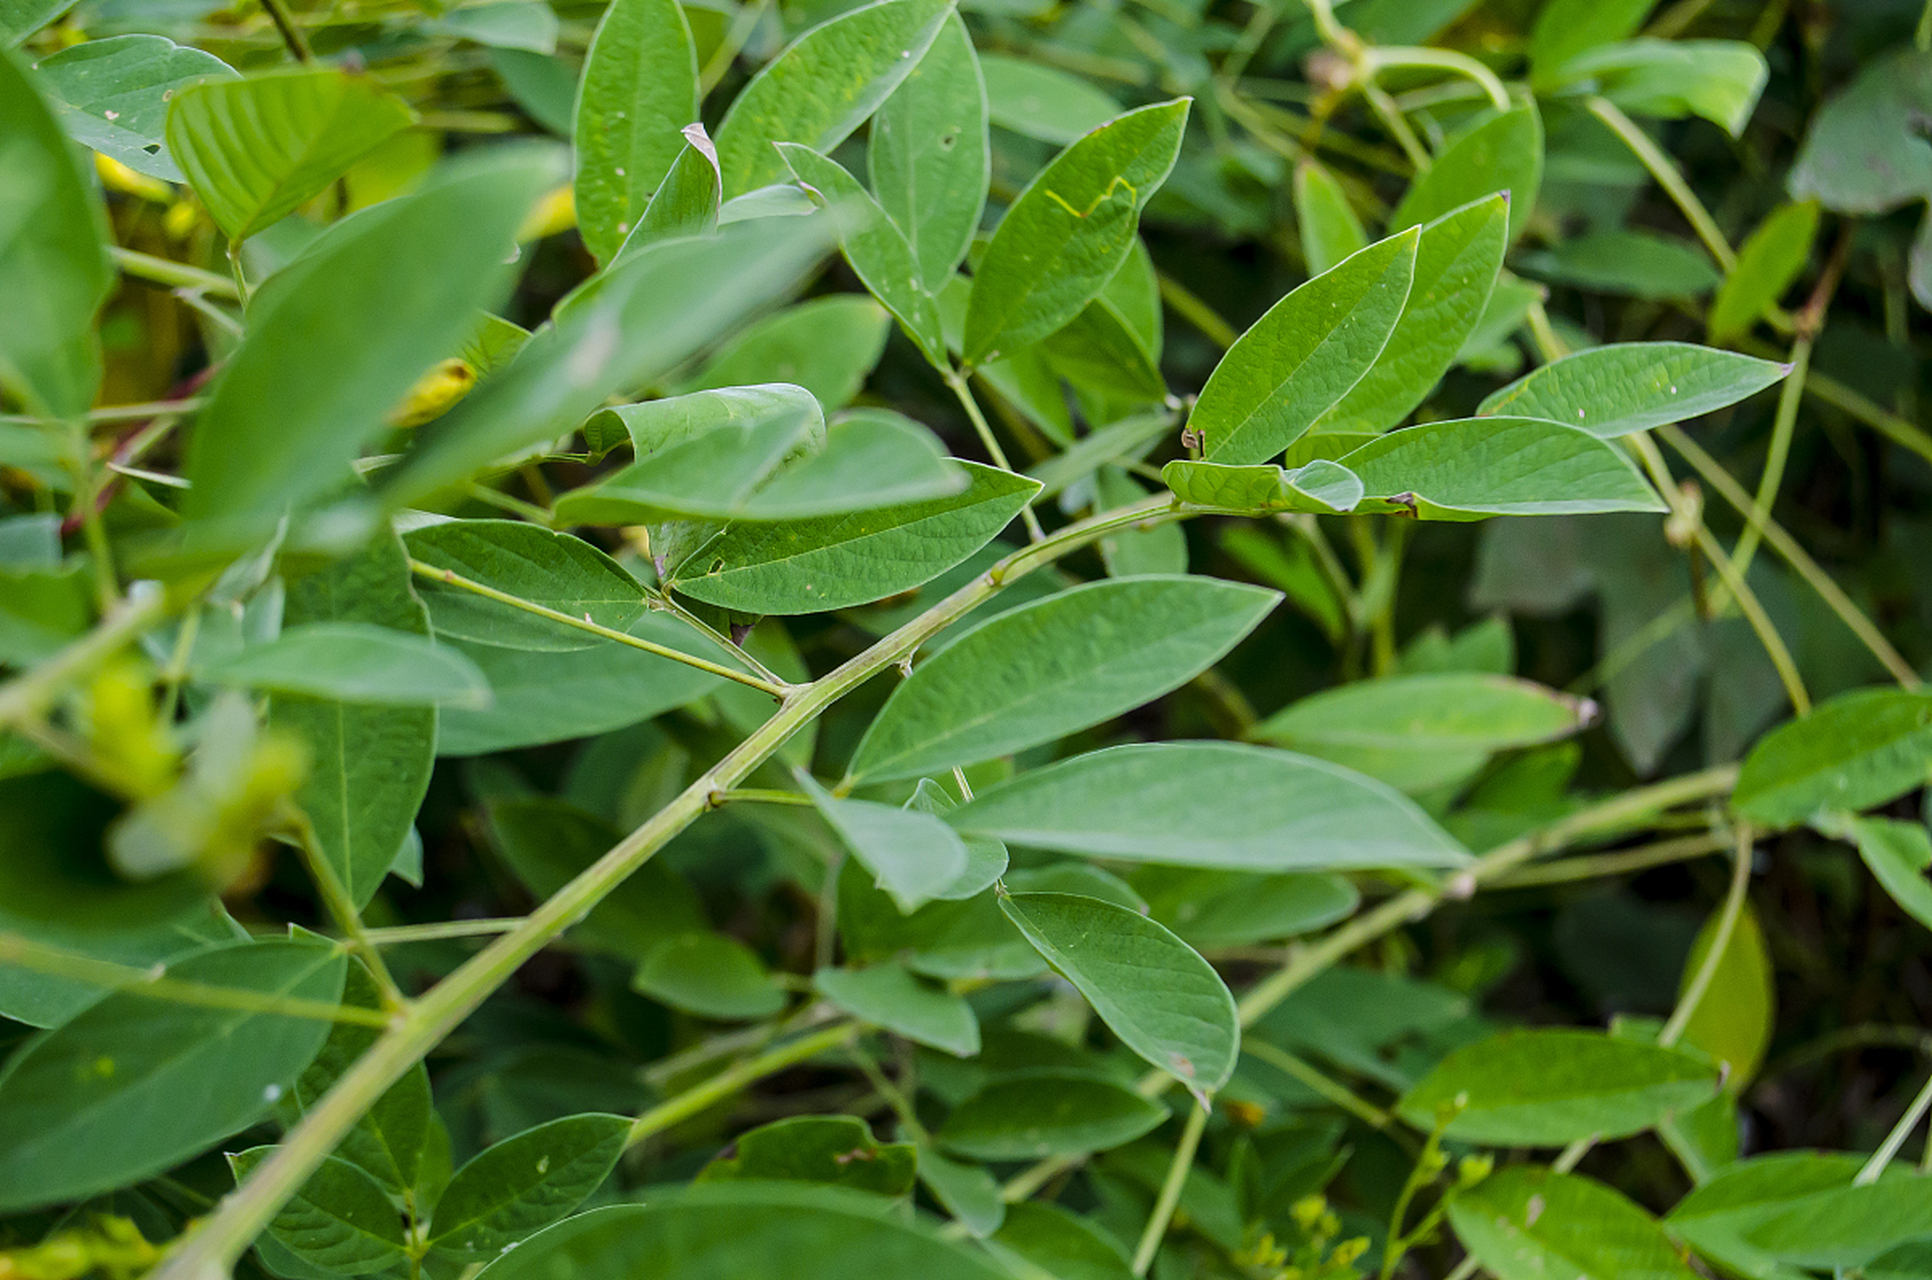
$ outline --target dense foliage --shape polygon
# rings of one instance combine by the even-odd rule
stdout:
[[[1932,304],[1932,9],[1902,0],[796,0],[245,0],[0,0],[0,1280],[291,1280],[993,1278],[1932,1276],[1932,1147],[1908,1143],[1928,1107],[1932,844],[1918,795],[1932,774],[1932,436],[1918,425],[1923,310]]]

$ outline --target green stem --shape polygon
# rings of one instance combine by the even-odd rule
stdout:
[[[398,926],[365,928],[362,935],[372,946],[384,946],[495,935],[509,932],[523,924],[523,917],[472,919]]]
[[[1739,575],[1745,576],[1754,557],[1781,484],[1809,369],[1813,337],[1807,334],[1794,341],[1789,362],[1790,370],[1780,390],[1771,439],[1755,499],[1746,515],[1747,524],[1732,553]]]
[[[1737,570],[1729,557],[1701,522],[1694,531],[1699,547],[1717,570],[1723,583],[1748,621],[1775,669],[1796,714],[1800,716],[1808,715],[1812,705],[1794,659],[1761,603]]]
[[[653,642],[548,607],[412,558],[409,567],[420,577],[464,590],[578,630],[679,662],[756,689],[781,699],[800,686],[770,680]]]
[[[263,7],[270,17],[292,56],[300,63],[310,63],[313,56],[305,37],[282,0],[262,0]]]
[[[1395,1119],[1388,1111],[1378,1107],[1296,1055],[1269,1042],[1248,1038],[1242,1045],[1242,1052],[1270,1064],[1375,1130],[1388,1132]]]
[[[1855,1177],[1853,1185],[1860,1186],[1876,1182],[1907,1137],[1932,1104],[1932,1078],[1929,1078],[1880,1147]]]
[[[409,1003],[391,974],[374,944],[369,940],[356,902],[334,866],[325,855],[310,820],[302,813],[293,833],[298,850],[331,918],[347,939],[349,946],[368,968],[380,993],[385,1009],[391,1012],[405,1009]]]
[[[732,654],[757,676],[778,686],[788,686],[790,682],[785,680],[752,655],[741,645],[735,643],[712,627],[700,617],[679,603],[669,589],[659,589],[648,598],[652,606],[672,614]]]
[[[1522,869],[1493,879],[1488,886],[1491,890],[1527,888],[1621,875],[1709,855],[1729,848],[1730,838],[1720,833],[1710,832],[1699,835],[1658,841],[1631,849],[1600,854],[1576,856]]]
[[[979,406],[965,375],[957,371],[949,371],[944,375],[946,383],[952,390],[968,417],[983,446],[996,466],[1012,474],[1014,470]],[[1046,536],[1030,504],[1020,511],[1032,541],[1038,543]]]
[[[713,803],[717,805],[732,803],[759,803],[810,808],[815,806],[813,800],[805,795],[773,789],[751,788],[724,789],[714,794]]]
[[[1690,187],[1673,161],[1615,104],[1598,95],[1587,99],[1587,109],[1615,133],[1641,162],[1678,207],[1725,274],[1730,274],[1736,267],[1736,255],[1711,215]]]
[[[735,786],[834,703],[898,662],[1016,579],[1120,527],[1131,525],[1170,506],[1166,498],[1156,498],[1066,526],[1041,542],[1016,551],[927,611],[810,685],[793,687],[776,713],[663,808],[504,934],[417,1000],[337,1081],[275,1150],[214,1213],[201,1220],[153,1274],[153,1280],[219,1280],[279,1210],[387,1089],[447,1036],[534,955],[551,943],[709,808],[712,794]]]
[[[1131,1268],[1135,1277],[1145,1277],[1163,1240],[1189,1176],[1208,1115],[1207,1107],[1198,1105],[1190,1108],[1169,1169],[1136,1250]]]
[[[1511,104],[1507,90],[1500,79],[1487,67],[1474,59],[1451,50],[1417,47],[1373,47],[1363,51],[1362,67],[1371,76],[1386,68],[1397,67],[1429,67],[1452,71],[1475,82],[1498,111],[1507,111]]]
[[[651,1136],[704,1111],[764,1077],[849,1043],[860,1031],[856,1024],[842,1022],[772,1048],[753,1058],[744,1060],[636,1117],[626,1141],[631,1147]]]
[[[1173,311],[1209,340],[1224,350],[1230,348],[1239,338],[1237,331],[1207,303],[1175,279],[1163,272],[1156,276],[1161,298]]]
[[[1748,824],[1740,823],[1736,829],[1733,871],[1726,898],[1702,963],[1683,992],[1671,1017],[1659,1034],[1658,1043],[1666,1047],[1672,1046],[1680,1039],[1698,1010],[1722,963],[1747,898],[1753,847],[1753,832]]]
[[[232,278],[167,259],[113,245],[109,252],[117,268],[124,274],[173,288],[188,289],[233,300],[240,300],[236,285]]]

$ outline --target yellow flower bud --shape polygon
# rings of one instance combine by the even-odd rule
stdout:
[[[453,358],[440,362],[418,380],[389,418],[392,425],[403,428],[419,426],[442,415],[468,394],[476,381],[475,373],[464,360]]]
[[[97,152],[94,157],[97,171],[105,187],[141,198],[159,204],[169,204],[177,198],[174,187],[162,180],[136,171],[108,156]]]

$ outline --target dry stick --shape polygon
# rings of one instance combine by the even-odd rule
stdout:
[[[362,1116],[388,1088],[456,1028],[526,961],[552,942],[710,807],[710,796],[741,781],[832,704],[899,661],[1010,582],[1114,530],[1166,512],[1183,514],[1166,499],[1154,499],[1070,525],[1041,542],[1016,551],[930,610],[815,682],[789,691],[779,711],[668,804],[532,912],[521,925],[497,939],[421,997],[337,1081],[281,1143],[217,1209],[180,1240],[152,1280],[224,1280],[235,1261]]]
[[[1761,531],[1762,538],[1806,582],[1903,687],[1914,690],[1922,684],[1917,673],[1837,584],[1781,525],[1766,516],[1760,520],[1751,498],[1733,477],[1678,426],[1664,426],[1657,431],[1700,477]]]

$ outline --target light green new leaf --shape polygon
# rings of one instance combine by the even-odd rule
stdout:
[[[32,64],[38,84],[49,97],[71,138],[141,173],[173,182],[187,181],[164,146],[164,125],[170,98],[185,87],[206,81],[235,79],[237,73],[217,57],[157,35],[129,34],[88,41],[51,54]]]
[[[1769,1046],[1775,1023],[1775,989],[1772,963],[1756,913],[1747,902],[1741,905],[1724,952],[1719,958],[1710,983],[1683,1029],[1682,1044],[1705,1052],[1723,1068],[1726,1090],[1739,1095],[1755,1076]],[[1705,963],[1721,919],[1721,909],[1706,921],[1686,958],[1680,984],[1680,999]],[[1920,876],[1917,880],[1927,901],[1932,903],[1932,888]],[[1910,829],[1924,839],[1924,828],[1911,825]],[[1926,844],[1927,861],[1932,861],[1932,841]]]
[[[164,124],[168,149],[218,226],[232,240],[240,241],[270,226],[322,191],[364,155],[415,120],[411,108],[369,76],[332,68],[295,67],[245,79],[204,82],[174,95]]]
[[[1496,284],[1506,246],[1508,203],[1498,194],[1450,213],[1423,227],[1417,246],[1412,281],[1402,314],[1376,362],[1348,393],[1316,421],[1322,432],[1379,432],[1399,424],[1436,386],[1482,318]]]
[[[612,395],[662,377],[742,322],[746,315],[784,293],[816,263],[825,244],[823,231],[808,219],[776,219],[743,224],[707,238],[674,239],[650,243],[594,277],[559,304],[551,323],[536,331],[511,363],[434,424],[420,447],[389,475],[380,494],[391,508],[413,505],[510,455],[576,427]]]
[[[1729,1271],[1748,1276],[1782,1276],[1781,1267],[1825,1270],[1857,1268],[1904,1242],[1926,1236],[1924,1224],[1932,1213],[1932,1178],[1895,1168],[1868,1185],[1853,1185],[1864,1157],[1830,1152],[1792,1151],[1760,1156],[1730,1164],[1677,1203],[1665,1220],[1665,1228]]]
[[[716,134],[719,163],[727,199],[784,178],[784,164],[770,143],[785,141],[802,143],[816,151],[828,154],[879,108],[915,68],[952,14],[952,0],[880,0],[842,14],[807,31],[769,63],[739,92]]]
[[[407,1262],[401,1220],[383,1187],[365,1171],[344,1160],[328,1156],[294,1195],[278,1210],[268,1226],[268,1235],[303,1262],[339,1275],[359,1275],[382,1271]],[[228,1156],[228,1163],[238,1185],[277,1149],[271,1146],[257,1146]]]
[[[820,969],[813,977],[814,985],[825,998],[859,1019],[914,1041],[960,1057],[975,1057],[981,1048],[978,1019],[964,998],[917,978],[895,963],[885,963],[861,969]]]
[[[1294,167],[1293,198],[1299,240],[1310,276],[1325,273],[1369,244],[1367,234],[1340,184],[1328,169],[1312,158],[1305,157]]]
[[[1266,464],[1235,466],[1177,458],[1163,466],[1162,479],[1179,500],[1197,506],[1254,514],[1269,512],[1306,512],[1332,514],[1348,512],[1361,502],[1366,492],[1360,478],[1338,463],[1319,458],[1293,470]]]
[[[770,383],[791,383],[808,388],[828,412],[852,400],[881,356],[891,327],[890,314],[864,294],[843,293],[823,296],[780,310],[741,330],[680,391]],[[830,230],[828,219],[803,220],[822,230]]]
[[[1497,751],[1559,740],[1587,727],[1594,715],[1594,705],[1525,680],[1472,671],[1388,676],[1341,685],[1300,699],[1255,726],[1249,733],[1258,740],[1321,754],[1326,747],[1342,748]]]
[[[933,814],[865,800],[835,798],[801,769],[797,781],[846,848],[871,872],[905,914],[939,897],[967,869],[968,857],[964,844],[953,829]]]
[[[963,493],[874,511],[772,524],[736,524],[697,550],[674,571],[668,584],[682,594],[715,605],[754,614],[804,614],[868,603],[920,586],[963,561],[992,540],[1038,492],[1038,481],[972,463],[957,463],[968,475],[969,485]]]
[[[1062,147],[1094,131],[1121,114],[1121,106],[1116,100],[1081,77],[1026,57],[987,53],[980,60],[991,122],[1021,135]]]
[[[973,801],[944,816],[959,830],[1029,847],[1126,860],[1256,871],[1405,866],[1456,866],[1468,861],[1466,852],[1405,797],[1381,783],[1340,766],[1278,750],[1232,742],[1124,744],[1057,762],[981,792]]]
[[[978,228],[990,180],[987,91],[982,81],[980,61],[962,20],[955,14],[947,18],[923,58],[875,114],[868,134],[867,159],[871,186],[880,205],[904,234],[919,267],[919,280],[934,294],[954,275]],[[1119,108],[1110,108],[1103,119],[1117,114]]]
[[[647,203],[686,144],[681,130],[698,120],[700,96],[696,52],[682,8],[675,0],[615,0],[603,14],[589,49],[575,105],[573,131],[577,161],[574,188],[576,214],[585,245],[600,262],[610,262],[646,212]]]
[[[1071,982],[1123,1043],[1156,1068],[1172,1075],[1197,1096],[1209,1095],[1227,1082],[1239,1057],[1240,1028],[1233,995],[1211,966],[1171,931],[1131,909],[1100,899],[1065,893],[1024,893],[1001,897],[1000,908],[1048,963]]]
[[[631,725],[689,703],[718,689],[722,679],[684,663],[601,638],[592,647],[568,652],[529,651],[457,640],[445,645],[465,655],[484,673],[492,697],[488,709],[446,707],[439,713],[438,754],[449,756],[468,756],[590,736]],[[661,613],[649,613],[625,630],[633,637],[717,661],[730,659],[680,619]]]
[[[506,267],[518,225],[558,170],[551,150],[515,148],[453,163],[419,193],[375,206],[334,225],[252,296],[246,338],[226,363],[195,423],[188,453],[189,489],[183,511],[193,520],[227,519],[245,536],[270,528],[286,509],[349,485],[353,460],[424,371],[453,351],[475,325],[476,311],[494,306],[511,283]],[[262,448],[264,422],[274,422],[274,449]],[[458,406],[459,413],[501,383],[496,380]]]
[[[935,1139],[950,1151],[984,1160],[1022,1160],[1081,1155],[1118,1146],[1142,1136],[1168,1119],[1168,1111],[1125,1085],[1093,1073],[1070,1070],[1037,1069],[1001,1075],[955,1107]]]
[[[1411,1122],[1427,1130],[1447,1116],[1446,1136],[1457,1140],[1500,1146],[1555,1146],[1583,1138],[1617,1139],[1650,1128],[1661,1120],[1707,1101],[1720,1086],[1718,1066],[1701,1056],[1639,1040],[1618,1038],[1600,1032],[1565,1029],[1507,1031],[1453,1051],[1400,1099],[1399,1111]]]
[[[1526,101],[1505,112],[1487,114],[1455,136],[1426,172],[1413,182],[1389,220],[1391,232],[1425,224],[1468,204],[1501,191],[1509,195],[1509,240],[1518,238],[1531,215],[1541,183],[1544,147],[1543,127],[1534,102]]]
[[[94,316],[114,281],[105,250],[106,224],[103,208],[77,170],[73,148],[13,55],[0,50],[0,170],[8,175],[0,194],[0,289],[9,300],[0,310],[0,388],[20,398],[31,411],[60,417],[82,413],[91,403],[101,375],[98,344],[92,330]]]
[[[688,933],[654,946],[632,976],[632,989],[661,1003],[701,1018],[730,1021],[754,1020],[772,1017],[783,1009],[787,998],[758,954],[732,936],[705,931]]]
[[[1927,880],[1927,870],[1932,867],[1932,836],[1922,823],[1880,817],[1861,818],[1848,814],[1826,814],[1812,821],[1822,833],[1853,842],[1868,870],[1901,908],[1928,928],[1932,928],[1932,881]]]
[[[1545,1280],[1559,1275],[1568,1280],[1695,1280],[1696,1276],[1653,1217],[1616,1191],[1587,1177],[1518,1165],[1500,1172],[1449,1201],[1449,1221],[1458,1238],[1473,1257],[1499,1280]]]
[[[1204,577],[1154,575],[1087,584],[990,618],[920,665],[892,694],[855,751],[849,774],[878,781],[928,774],[1005,755],[1090,727],[1168,693],[1206,669],[1232,649],[1282,598],[1276,591]]]
[[[922,283],[922,272],[907,237],[856,179],[836,162],[798,144],[781,143],[775,145],[793,174],[817,200],[824,204],[839,227],[842,249],[849,264],[875,298],[893,314],[933,366],[943,372],[950,369],[936,301]]]
[[[578,1215],[543,1231],[491,1263],[479,1275],[490,1280],[542,1280],[565,1275],[580,1280],[738,1280],[769,1275],[779,1266],[788,1280],[849,1280],[856,1276],[915,1276],[922,1280],[1012,1280],[1007,1272],[977,1252],[941,1239],[931,1226],[915,1218],[883,1214],[877,1195],[840,1188],[767,1181],[728,1181],[698,1184],[651,1196],[651,1203],[613,1206]]]
[[[1823,811],[1864,811],[1932,781],[1932,696],[1895,689],[1872,688],[1849,691],[1820,704],[1810,716],[1784,724],[1761,739],[1746,757],[1731,801],[1740,814],[1765,827],[1792,827]]]
[[[251,646],[210,663],[190,667],[199,680],[353,703],[389,706],[455,705],[479,709],[490,704],[487,678],[467,658],[451,647],[437,645],[427,637],[356,621],[318,621],[288,628],[275,640]]]
[[[1191,99],[1182,98],[1128,112],[1073,143],[1043,169],[1009,206],[976,268],[965,321],[963,357],[970,366],[988,363],[1005,351],[1016,351],[1059,329],[1096,297],[1133,249],[1141,210],[1171,171],[1178,157]]]
[[[431,1247],[475,1262],[493,1258],[539,1229],[567,1216],[607,1179],[624,1149],[631,1123],[627,1117],[602,1113],[566,1117],[532,1128],[487,1148],[457,1170],[436,1206],[429,1233]]]
[[[327,1022],[244,1010],[202,1007],[158,1000],[138,990],[111,993],[57,1029],[39,1034],[14,1053],[0,1074],[0,1211],[13,1211],[75,1200],[151,1177],[256,1122],[289,1087],[324,1042]],[[186,959],[170,969],[172,978],[271,996],[334,1002],[342,987],[346,958],[336,947],[308,941],[272,940],[225,947]]]
[[[1821,206],[1813,199],[1780,206],[1764,219],[1739,248],[1736,263],[1713,300],[1707,322],[1711,342],[1730,343],[1744,336],[1764,313],[1782,296],[1805,266],[1816,234]]]
[[[1543,366],[1483,399],[1477,414],[1541,418],[1579,428],[1606,440],[1661,425],[1684,421],[1734,404],[1784,379],[1792,366],[1688,343],[1632,341],[1580,351]]]
[[[918,1157],[912,1143],[878,1143],[865,1120],[845,1115],[799,1115],[765,1125],[737,1137],[729,1149],[698,1171],[697,1183],[737,1180],[785,1181],[840,1186],[897,1199],[912,1190]]]
[[[1295,289],[1264,314],[1228,351],[1207,380],[1189,422],[1201,437],[1208,461],[1235,465],[1267,462],[1296,441],[1359,382],[1383,352],[1402,315],[1410,291],[1420,233],[1411,231],[1380,241]]]
[[[276,728],[294,734],[308,750],[309,772],[294,798],[310,819],[316,842],[359,907],[366,906],[382,883],[402,842],[410,834],[433,770],[438,711],[432,706],[379,706],[322,698],[279,695],[269,701],[269,720]],[[412,594],[406,558],[393,533],[384,533],[360,551],[288,583],[283,622],[292,629],[323,622],[352,623],[387,628],[389,633],[427,637],[431,628],[422,603]]]
[[[1360,477],[1367,494],[1363,508],[1405,513],[1422,519],[1464,521],[1496,515],[1583,514],[1622,511],[1661,512],[1667,508],[1622,452],[1589,432],[1541,419],[1499,416],[1438,422],[1411,427],[1379,438],[1344,456],[1341,463]]]
[[[1670,40],[1644,38],[1625,41],[1584,52],[1564,65],[1558,78],[1566,85],[1584,84],[1633,115],[1666,118],[1700,115],[1738,137],[1751,116],[1769,74],[1764,56],[1754,45],[1740,40]]]
[[[411,558],[464,579],[577,618],[585,618],[614,630],[626,631],[647,613],[643,587],[612,559],[582,539],[521,522],[502,520],[462,520],[422,526],[404,537]],[[593,635],[459,587],[419,578],[417,583],[436,635],[506,648],[560,652],[590,648],[601,642]]]
[[[711,234],[718,226],[723,191],[714,148],[702,125],[693,122],[681,131],[687,143],[671,164],[639,218],[614,255],[613,263],[655,240]]]

